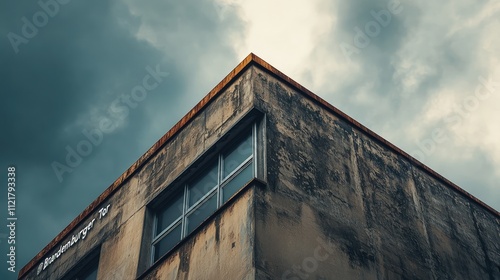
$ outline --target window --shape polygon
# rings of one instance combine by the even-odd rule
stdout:
[[[66,276],[61,279],[65,280],[96,280],[97,276],[99,261],[99,255],[100,247],[94,250],[74,267]]]
[[[79,275],[74,279],[76,280],[95,280],[97,279],[97,275],[98,267],[97,262],[96,265],[88,268],[90,269],[85,271],[84,271]]]
[[[153,263],[169,251],[179,242],[192,232],[249,181],[256,176],[257,124],[254,124],[237,138],[225,149],[220,152],[193,178],[188,180],[177,192],[172,194],[155,212],[152,247],[152,259]]]

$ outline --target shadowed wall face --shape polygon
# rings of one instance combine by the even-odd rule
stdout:
[[[496,216],[397,154],[312,101],[258,68],[253,68],[254,86],[257,107],[267,114],[268,122],[268,186],[266,190],[258,190],[256,196],[256,267],[257,279],[305,279],[314,276],[318,279],[465,279],[500,279],[500,221]]]

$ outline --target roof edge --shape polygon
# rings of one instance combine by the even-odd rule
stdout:
[[[417,167],[420,168],[446,185],[448,185],[456,191],[475,202],[493,214],[500,218],[500,212],[499,212],[460,187],[421,162],[368,128],[346,114],[323,99],[298,83],[257,56],[251,53],[253,60],[257,65],[271,73],[276,77],[284,81],[303,93],[309,98],[319,103],[324,107],[331,111],[341,118],[348,122],[371,138],[386,146],[391,150],[402,156]]]

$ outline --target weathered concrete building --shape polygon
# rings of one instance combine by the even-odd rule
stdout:
[[[500,279],[500,214],[301,86],[256,56],[251,54],[69,225],[20,271],[19,279],[394,279]]]

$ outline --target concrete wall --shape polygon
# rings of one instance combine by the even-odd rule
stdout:
[[[145,271],[150,265],[149,243],[151,239],[151,234],[143,234],[143,225],[152,222],[146,218],[152,216],[146,205],[160,193],[248,112],[252,108],[254,96],[250,89],[250,71],[241,75],[218,96],[214,99],[177,134],[169,141],[127,181],[97,209],[110,205],[108,214],[101,219],[96,220],[85,239],[76,243],[37,276],[37,266],[30,270],[24,279],[58,279],[64,275],[92,250],[100,246],[100,258],[98,279],[134,279]],[[218,218],[213,220],[194,238],[186,240],[179,251],[171,255],[168,259],[146,275],[145,279],[167,279],[200,279],[201,275],[210,276],[210,279],[250,279],[253,274],[253,245],[253,211],[251,211],[253,192],[249,192],[238,198],[234,205],[223,210]],[[93,212],[85,219],[58,245],[43,258],[51,255],[93,219],[99,216],[99,212]]]
[[[267,114],[268,168],[268,185],[265,190],[257,189],[256,196],[256,279],[500,279],[500,221],[498,217],[409,162],[406,158],[364,134],[322,107],[259,69],[253,68],[254,86],[257,107]]]

